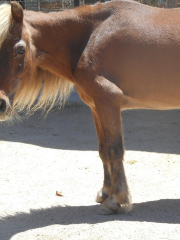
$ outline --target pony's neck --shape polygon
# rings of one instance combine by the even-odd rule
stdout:
[[[57,13],[51,13],[47,14],[38,12],[38,13],[26,11],[25,14],[25,22],[27,23],[27,27],[31,28],[31,35],[32,43],[35,47],[35,51],[36,65],[42,68],[46,69],[55,74],[63,77],[67,79],[72,80],[73,71],[74,71],[87,43],[94,28],[109,15],[108,11],[103,11],[103,5],[99,4],[94,7],[90,6],[81,7],[79,8]]]

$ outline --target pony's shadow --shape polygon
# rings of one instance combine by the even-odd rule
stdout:
[[[180,110],[159,111],[155,110],[136,110],[132,111],[126,111],[122,113],[123,119],[124,133],[124,137],[125,149],[128,150],[141,151],[162,153],[175,154],[180,154],[180,147],[179,149],[180,137],[179,133],[180,131]]]
[[[162,199],[160,200],[147,202],[134,204],[134,207],[132,212],[125,214],[104,216],[95,214],[96,213],[100,205],[86,206],[69,206],[61,207],[61,206],[44,209],[37,210],[33,210],[29,213],[18,213],[15,215],[5,217],[0,220],[0,238],[4,240],[9,240],[13,236],[18,233],[38,228],[46,227],[52,225],[58,224],[58,225],[81,224],[89,224],[102,223],[108,221],[121,221],[152,222],[161,223],[176,224],[180,224],[180,199]]]
[[[18,124],[16,122],[12,125],[0,125],[1,138],[0,140],[15,142],[21,142],[55,149],[74,150],[87,151],[85,150],[97,151],[98,147],[97,138],[92,115],[90,109],[86,106],[77,105],[79,106],[68,106],[61,110],[55,109],[48,114],[46,118],[39,112],[34,112],[36,113]],[[179,130],[180,128],[180,110],[166,111],[140,110],[135,110],[131,111],[122,111],[124,141],[126,150],[143,151],[174,154],[180,154],[180,150],[179,146],[180,140]]]

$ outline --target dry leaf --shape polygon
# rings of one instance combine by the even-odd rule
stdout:
[[[63,196],[62,192],[58,191],[56,191],[56,196]]]

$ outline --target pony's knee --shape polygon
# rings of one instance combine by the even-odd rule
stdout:
[[[122,160],[124,155],[124,150],[123,145],[122,136],[118,136],[114,142],[107,148],[107,153],[108,157],[112,160],[116,160],[117,159]]]
[[[118,136],[113,142],[112,140],[110,144],[107,143],[99,145],[99,154],[102,160],[102,161],[109,162],[113,162],[117,160],[123,160],[124,152],[122,136]]]

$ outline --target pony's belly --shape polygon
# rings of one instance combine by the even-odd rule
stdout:
[[[176,101],[175,99],[172,101],[164,101],[156,100],[158,101],[152,100],[150,101],[142,99],[144,100],[141,100],[137,99],[127,96],[123,96],[123,99],[121,108],[122,110],[131,109],[147,109],[162,110],[179,109],[180,109],[180,99]]]

